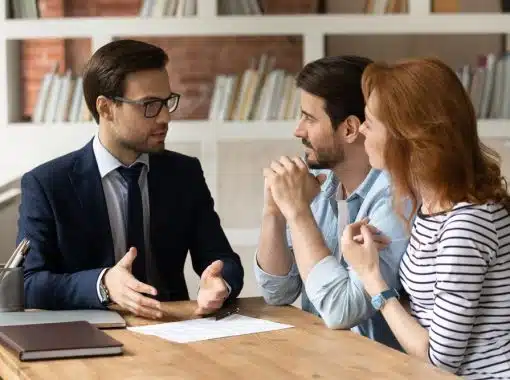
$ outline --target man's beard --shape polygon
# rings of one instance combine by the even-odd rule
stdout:
[[[340,146],[334,146],[330,149],[320,151],[315,149],[310,142],[305,139],[302,139],[302,142],[305,147],[312,149],[315,154],[315,159],[313,160],[310,159],[309,154],[305,154],[305,160],[307,164],[310,169],[333,169],[335,166],[344,161],[344,153]]]
[[[164,142],[160,144],[155,144],[151,146],[145,143],[138,143],[124,140],[120,142],[124,147],[139,154],[150,153],[156,153],[161,152],[165,150],[165,144]]]

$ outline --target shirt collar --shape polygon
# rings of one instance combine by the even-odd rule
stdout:
[[[346,200],[349,200],[356,196],[358,196],[363,199],[365,199],[368,193],[377,179],[381,173],[381,171],[377,169],[371,168],[369,172],[363,181],[349,196]],[[320,170],[321,173],[327,173],[327,177],[326,181],[322,184],[321,190],[328,198],[335,197],[340,183],[339,179],[337,179],[332,170]]]
[[[365,199],[368,193],[377,179],[381,173],[381,171],[376,169],[372,168],[367,175],[364,180],[358,187],[351,195],[356,194],[362,198],[363,199]]]
[[[98,135],[96,134],[93,140],[93,149],[96,160],[101,178],[105,177],[110,173],[115,170],[119,167],[124,166],[116,157],[111,154],[101,142]],[[149,170],[149,157],[147,153],[141,153],[132,165],[139,162],[143,164],[147,167],[147,170]]]

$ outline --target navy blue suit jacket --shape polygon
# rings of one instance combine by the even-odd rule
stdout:
[[[53,309],[102,308],[97,294],[96,283],[101,269],[115,265],[113,245],[108,213],[101,180],[91,141],[84,148],[48,162],[23,175],[21,182],[22,191],[17,242],[26,237],[31,241],[30,249],[24,262],[25,307]],[[199,276],[209,264],[218,259],[224,262],[223,277],[232,288],[230,298],[238,297],[243,285],[243,270],[239,256],[232,249],[222,229],[198,159],[169,151],[149,155],[148,185],[149,189],[151,253],[147,270],[147,282],[157,288],[159,301],[189,300],[183,269],[189,250],[194,270]]]

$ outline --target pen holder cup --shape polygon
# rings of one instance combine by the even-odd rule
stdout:
[[[5,312],[24,311],[24,274],[23,267],[9,268],[4,269],[3,266],[0,270],[0,312]]]

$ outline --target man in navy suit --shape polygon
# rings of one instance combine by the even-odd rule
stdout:
[[[93,139],[81,149],[46,163],[25,174],[21,179],[22,195],[18,228],[18,241],[26,237],[31,241],[30,250],[24,262],[25,307],[30,308],[59,309],[104,308],[113,303],[140,316],[158,318],[162,316],[160,301],[189,300],[183,269],[188,250],[191,255],[193,268],[200,277],[197,314],[208,314],[220,308],[225,301],[237,297],[243,286],[243,270],[239,257],[232,249],[223,231],[198,159],[166,150],[164,144],[171,113],[177,109],[180,95],[171,91],[166,66],[169,59],[162,49],[147,43],[131,40],[117,40],[98,49],[88,62],[83,75],[84,96],[88,107],[99,127]]]

